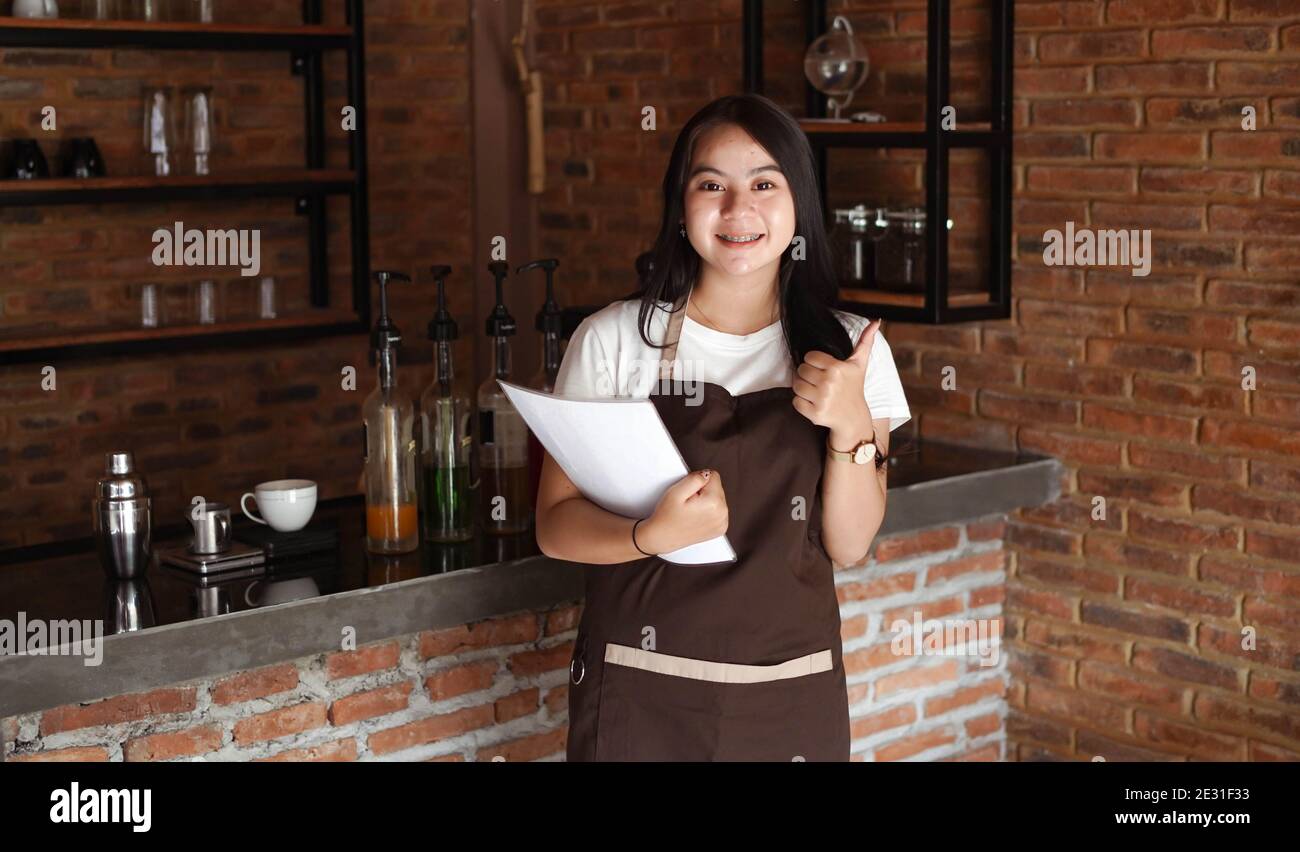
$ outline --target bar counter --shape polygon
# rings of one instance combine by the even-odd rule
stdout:
[[[107,581],[89,540],[0,553],[0,620],[104,619],[101,664],[88,667],[78,655],[13,654],[0,657],[0,718],[97,698],[139,692],[174,683],[252,669],[313,654],[338,651],[349,629],[358,646],[395,636],[462,625],[515,612],[543,610],[582,599],[584,566],[541,555],[532,530],[513,536],[483,535],[461,545],[422,545],[418,552],[399,556],[378,556],[364,552],[364,511],[359,496],[322,502],[312,524],[337,525],[339,542],[336,553],[276,562],[206,578],[154,562],[143,582]],[[888,510],[877,540],[939,525],[957,523],[1048,503],[1058,496],[1061,464],[1051,458],[922,442],[915,453],[891,459]],[[184,529],[166,528],[156,538],[155,549],[184,542]],[[123,624],[123,610],[129,610],[139,624]]]

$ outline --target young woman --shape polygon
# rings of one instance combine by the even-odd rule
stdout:
[[[553,459],[545,458],[537,509],[537,538],[543,553],[587,565],[586,598],[570,670],[569,760],[848,760],[849,722],[833,562],[849,565],[863,560],[884,516],[888,433],[911,417],[888,346],[875,322],[839,310],[810,146],[794,119],[763,96],[719,98],[691,118],[678,137],[663,181],[664,215],[640,298],[614,302],[581,322],[568,345],[555,388],[560,395],[650,397],[692,472],[666,491],[648,518],[622,518],[584,499]],[[657,556],[725,533],[737,553],[734,563],[675,565]]]

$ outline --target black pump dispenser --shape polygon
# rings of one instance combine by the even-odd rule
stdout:
[[[496,303],[485,324],[487,335],[493,337],[511,336],[517,333],[517,327],[514,319],[510,314],[504,302],[503,283],[509,272],[509,264],[504,261],[493,261],[487,265],[495,279]]]
[[[562,312],[554,296],[554,273],[559,265],[559,259],[544,258],[520,266],[517,270],[517,274],[528,270],[543,269],[546,277],[546,298],[535,319],[535,329],[542,333],[543,348],[542,357],[542,374],[533,385],[539,389],[551,392],[560,364],[560,343],[562,335]]]
[[[458,338],[458,325],[446,307],[446,278],[451,272],[451,266],[435,265],[430,268],[437,287],[437,308],[434,319],[428,324],[427,337],[435,343],[436,383],[442,396],[450,395],[453,376],[452,353],[452,342]]]
[[[437,286],[437,307],[434,319],[428,324],[428,339],[437,342],[447,342],[456,340],[458,336],[458,326],[451,314],[446,308],[445,287],[445,280],[452,270],[450,266],[442,265],[436,265],[430,268]]]
[[[543,306],[536,316],[535,329],[544,333],[550,332],[558,335],[562,333],[562,312],[554,297],[554,273],[559,265],[559,259],[548,258],[536,260],[521,266],[516,270],[517,274],[539,268],[545,270],[546,282],[546,298]]]
[[[371,362],[378,361],[381,388],[393,388],[396,380],[395,371],[397,351],[401,341],[400,332],[390,317],[388,309],[387,288],[390,280],[411,281],[410,276],[394,271],[375,271],[374,275],[379,285],[380,297],[380,315],[371,334]]]

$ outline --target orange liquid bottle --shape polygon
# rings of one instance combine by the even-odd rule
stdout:
[[[366,510],[367,522],[367,535],[373,540],[406,540],[415,534],[418,521],[418,512],[415,504],[400,504],[398,505],[378,505],[368,506]]]
[[[362,411],[365,434],[365,470],[367,549],[375,553],[405,553],[419,548],[417,469],[418,449],[415,428],[415,409],[413,400],[398,388],[396,374],[396,348],[401,336],[387,314],[386,287],[389,279],[411,280],[400,273],[376,272],[380,287],[380,317],[373,336],[378,364],[379,385],[366,399]]]

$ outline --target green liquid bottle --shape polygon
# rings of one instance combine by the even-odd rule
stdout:
[[[446,308],[445,279],[451,271],[450,267],[441,265],[432,267],[438,290],[438,306],[434,319],[429,323],[428,337],[435,342],[436,376],[420,398],[420,413],[422,436],[421,465],[421,522],[424,541],[438,543],[464,542],[473,538],[473,503],[470,469],[472,446],[472,407],[468,397],[457,393],[454,388],[453,343],[458,337],[457,324]]]

